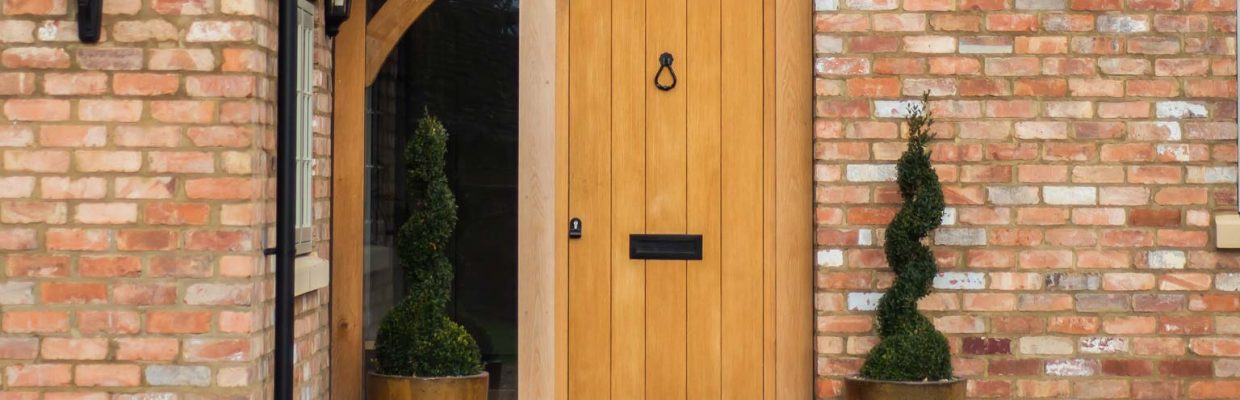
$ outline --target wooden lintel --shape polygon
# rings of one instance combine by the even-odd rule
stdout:
[[[375,80],[387,57],[406,31],[428,7],[435,0],[388,0],[369,21],[366,28],[366,86],[371,85]]]

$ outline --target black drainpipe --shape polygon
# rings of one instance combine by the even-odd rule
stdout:
[[[293,400],[294,320],[293,302],[295,274],[295,204],[296,182],[295,178],[296,158],[296,90],[295,83],[298,67],[296,62],[298,9],[296,0],[279,0],[278,33],[277,100],[276,212],[275,299],[274,400]]]

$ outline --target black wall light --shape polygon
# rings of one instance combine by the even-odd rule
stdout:
[[[326,35],[333,38],[339,31],[340,25],[350,18],[351,0],[328,0],[325,6],[326,14]]]
[[[99,41],[101,32],[102,0],[77,0],[78,9],[77,12],[77,18],[79,37],[80,41],[84,43],[95,43]]]

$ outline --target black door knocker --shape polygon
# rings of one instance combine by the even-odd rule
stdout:
[[[677,77],[672,67],[674,60],[672,54],[665,52],[659,56],[660,67],[654,78],[654,85],[660,90],[665,91],[669,91],[675,87],[677,83]],[[662,84],[660,81],[664,70],[667,70],[671,78],[671,83],[667,85]]]

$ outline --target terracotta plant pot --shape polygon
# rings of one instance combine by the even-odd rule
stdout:
[[[967,381],[959,378],[943,381],[908,382],[871,380],[858,377],[848,377],[845,381],[844,392],[846,400],[965,400]]]
[[[382,375],[372,373],[368,374],[367,383],[367,400],[487,400],[489,376],[485,371],[477,375],[458,377],[442,377],[428,378]]]

